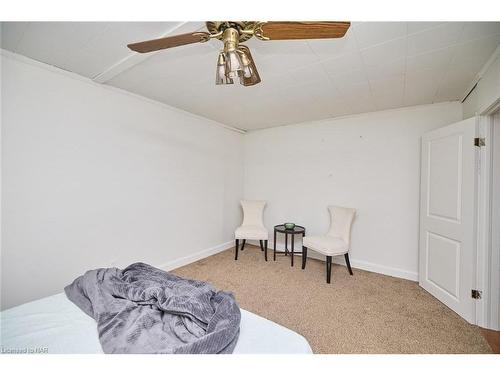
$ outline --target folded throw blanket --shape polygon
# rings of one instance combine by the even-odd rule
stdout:
[[[232,353],[238,339],[241,314],[239,308],[232,294],[214,289],[210,284],[200,281],[184,279],[143,263],[135,263],[122,270],[115,268],[104,268],[88,271],[65,288],[66,296],[87,314],[96,320],[100,342],[105,353]]]

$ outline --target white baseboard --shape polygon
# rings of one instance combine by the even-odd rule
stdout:
[[[378,264],[358,260],[354,259],[350,259],[351,267],[377,273],[409,280],[414,281],[418,281],[418,273],[396,268],[385,266]],[[334,263],[345,265],[344,259],[335,259]]]
[[[418,281],[418,273],[401,269],[355,259],[350,258],[351,267],[386,275],[405,279],[413,281]],[[310,250],[308,252],[308,258],[311,258],[325,261],[325,256]],[[334,257],[333,262],[337,264],[345,265],[345,261],[342,255],[339,257]],[[268,247],[268,258],[272,253],[274,246],[272,242],[269,242]],[[277,250],[284,251],[284,243],[277,243]],[[260,246],[258,241],[248,241],[248,243],[256,246]],[[297,247],[298,252],[302,252],[301,243]]]
[[[169,271],[186,265],[226,250],[234,246],[234,241],[230,241],[198,252],[166,263],[162,264],[156,267],[164,270]]]
[[[350,259],[351,265],[352,267],[368,271],[409,280],[414,281],[418,281],[418,273],[401,269],[355,259]],[[186,265],[234,247],[234,241],[229,241],[224,243],[172,261],[159,265],[158,268],[169,271]],[[324,261],[325,260],[325,256],[310,250],[307,257]],[[341,257],[335,257],[333,262],[345,266],[345,260]],[[268,249],[268,256],[272,257],[272,253],[274,246],[272,242],[269,242]],[[278,243],[277,246],[277,250],[284,251],[284,244]],[[259,241],[247,241],[248,244],[259,246]],[[297,252],[301,252],[301,248],[297,248]]]

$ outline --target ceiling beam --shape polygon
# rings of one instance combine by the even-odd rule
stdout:
[[[152,56],[159,51],[143,54],[138,53],[131,51],[129,55],[112,65],[104,71],[92,78],[93,81],[99,83],[103,83],[107,82],[119,74],[144,61]],[[151,39],[153,39],[165,37],[175,32],[177,34],[198,31],[204,28],[205,26],[204,22],[178,22],[160,35]]]
[[[479,82],[492,64],[500,55],[500,44],[495,50],[493,53],[482,67],[480,71],[475,75],[473,80],[467,87],[467,89],[462,96],[462,100],[461,101],[462,103],[466,100],[469,95],[476,87]]]

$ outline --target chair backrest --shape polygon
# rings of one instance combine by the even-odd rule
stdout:
[[[240,202],[243,209],[243,221],[242,225],[247,226],[245,225],[260,226],[264,226],[263,219],[263,212],[266,205],[266,201],[258,201],[244,200]]]
[[[351,208],[342,207],[334,206],[328,206],[330,214],[330,227],[327,235],[343,239],[350,246],[351,229],[353,220],[355,216],[356,210]]]

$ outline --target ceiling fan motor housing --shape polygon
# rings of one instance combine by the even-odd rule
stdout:
[[[216,38],[220,40],[224,40],[224,32],[228,29],[235,29],[238,33],[239,43],[243,42],[251,38],[254,27],[256,23],[255,21],[207,21],[206,24],[207,30]]]

